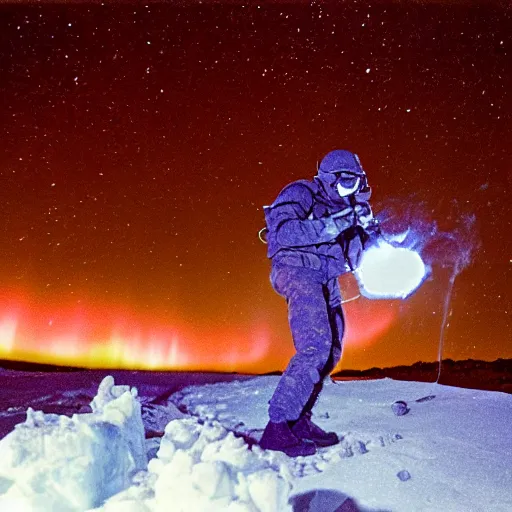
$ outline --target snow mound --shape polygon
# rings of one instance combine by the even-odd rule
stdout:
[[[72,418],[28,409],[26,421],[17,425],[14,430],[0,441],[0,510],[71,512],[86,510],[98,506],[111,496],[131,485],[131,477],[138,471],[146,469],[147,463],[144,440],[144,430],[136,389],[125,386],[115,386],[113,377],[107,376],[101,383],[96,396],[91,403],[92,413],[76,414]]]
[[[140,481],[125,491],[113,497],[97,512],[136,511],[167,512],[171,503],[173,511],[200,512],[206,511],[259,512],[292,511],[288,503],[291,489],[291,476],[284,466],[256,446],[251,451],[246,443],[215,421],[203,423],[194,418],[172,420],[167,426],[156,457],[149,462],[147,473],[139,475]]]

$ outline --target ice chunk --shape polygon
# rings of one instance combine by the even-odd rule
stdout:
[[[248,476],[249,492],[252,499],[258,510],[262,512],[269,512],[291,510],[290,504],[288,505],[289,489],[287,482],[283,479],[273,470],[268,468],[263,470],[253,473]]]
[[[155,495],[154,510],[158,512],[167,510],[171,501],[175,511],[205,511],[259,512],[279,510],[285,512],[292,508],[287,504],[292,484],[280,471],[265,459],[265,453],[261,450],[250,451],[243,439],[236,437],[215,421],[204,424],[198,423],[196,419],[190,418],[181,420],[174,420],[167,426],[157,458],[150,462],[149,471],[158,476],[154,486]]]
[[[226,463],[240,471],[254,470],[261,469],[263,464],[263,460],[258,458],[255,453],[249,450],[247,445],[243,439],[235,437],[231,432],[222,439],[211,443],[207,445],[202,453],[201,458],[204,461],[209,461],[218,460]]]
[[[233,487],[227,466],[223,462],[217,461],[201,462],[197,464],[192,468],[191,477],[191,481],[193,486],[201,491],[202,494],[210,498],[231,497],[233,493]]]
[[[121,396],[125,393],[131,393],[135,398],[137,395],[137,391],[135,387],[130,390],[130,387],[126,385],[115,385],[113,376],[106,376],[100,384],[96,395],[93,399],[90,405],[93,412],[101,412],[105,407],[105,406]]]
[[[28,409],[26,422],[16,425],[14,430],[0,441],[0,492],[0,510],[51,510],[55,512],[83,511],[98,506],[111,496],[130,486],[132,474],[147,467],[147,462],[144,450],[144,432],[139,405],[135,398],[137,393],[115,385],[112,377],[106,377],[100,386],[98,395],[94,400],[93,413],[75,415],[71,418]]]
[[[140,403],[137,399],[137,389],[126,386],[115,386],[113,376],[106,376],[100,384],[97,394],[91,403],[92,414],[87,414],[79,415],[79,418],[84,421],[99,422],[100,418],[105,422],[118,426],[122,430],[135,464],[135,470],[147,469],[147,458],[145,446],[145,439],[144,426],[142,420]]]

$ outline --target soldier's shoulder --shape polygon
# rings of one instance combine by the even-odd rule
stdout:
[[[302,179],[290,183],[283,188],[278,195],[278,199],[308,199],[313,197],[317,191],[317,184],[313,181]]]

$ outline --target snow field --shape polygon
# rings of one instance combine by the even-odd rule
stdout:
[[[290,501],[302,512],[331,512],[337,509],[370,512],[510,512],[512,508],[512,438],[509,431],[512,418],[512,394],[460,388],[430,383],[381,379],[338,382],[327,381],[313,411],[313,421],[328,431],[335,431],[341,439],[340,444],[318,450],[314,456],[293,459],[285,456],[282,461],[294,478]],[[260,437],[267,420],[268,402],[279,380],[279,376],[264,376],[242,382],[219,383],[185,388],[170,397],[173,403],[204,419],[220,421],[223,425],[257,441]],[[400,400],[407,404],[408,413],[397,416],[396,404]]]
[[[170,511],[287,512],[331,512],[338,509],[365,512],[509,512],[512,508],[512,443],[510,434],[512,395],[425,383],[381,380],[334,382],[328,380],[313,412],[314,423],[339,435],[340,444],[319,450],[314,456],[290,458],[280,452],[264,451],[256,445],[266,425],[268,402],[280,377],[266,376],[238,381],[191,386],[163,399],[161,389],[148,390],[144,396],[128,386],[116,386],[112,377],[103,379],[93,400],[94,387],[58,392],[48,399],[52,403],[61,402],[69,411],[71,402],[83,395],[89,396],[81,408],[92,412],[68,417],[27,409],[27,419],[0,441],[0,512],[157,512]],[[403,412],[395,407],[400,400],[406,404]]]

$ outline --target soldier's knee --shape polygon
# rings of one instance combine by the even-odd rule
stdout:
[[[307,366],[307,370],[313,383],[316,383],[320,381],[322,371],[328,362],[330,357],[332,346],[326,343],[324,346],[309,347],[301,352]]]

